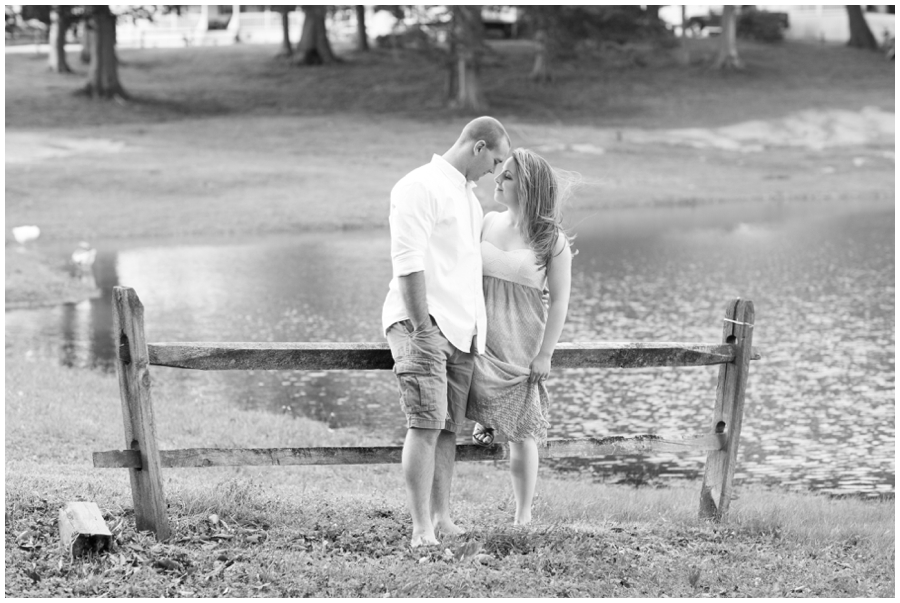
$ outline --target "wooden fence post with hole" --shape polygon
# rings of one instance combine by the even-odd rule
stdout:
[[[123,413],[126,448],[138,452],[140,459],[139,467],[129,469],[137,530],[148,530],[154,532],[158,540],[165,540],[170,534],[160,469],[159,452],[157,446],[150,387],[149,356],[144,334],[143,307],[134,289],[116,286],[113,291],[114,334],[117,344],[116,363]]]
[[[720,365],[716,401],[712,424],[714,432],[725,433],[725,448],[708,452],[700,500],[699,518],[720,521],[727,512],[732,495],[732,484],[738,449],[749,369],[754,320],[755,316],[753,304],[750,300],[735,299],[727,307],[723,331],[723,342],[734,345],[735,354],[733,361]]]

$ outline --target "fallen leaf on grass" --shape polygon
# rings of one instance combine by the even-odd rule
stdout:
[[[482,544],[477,541],[470,541],[456,548],[454,555],[458,561],[462,562],[473,557],[482,551]]]
[[[38,545],[35,543],[34,538],[36,535],[33,531],[29,530],[25,530],[16,537],[16,542],[19,547],[28,550],[38,548]]]
[[[36,571],[29,569],[24,570],[25,575],[31,579],[35,584],[41,580],[41,577]]]
[[[154,566],[162,569],[166,571],[176,571],[180,572],[184,571],[183,566],[178,562],[167,558],[163,558],[155,561]]]
[[[216,561],[213,570],[204,575],[203,580],[210,580],[217,577],[222,575],[222,574],[226,568],[226,564],[220,561]]]
[[[224,533],[217,533],[210,536],[208,537],[211,539],[230,539],[234,537],[233,535]]]

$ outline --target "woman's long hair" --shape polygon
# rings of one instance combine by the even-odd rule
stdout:
[[[568,235],[562,225],[562,203],[575,183],[574,179],[553,169],[546,160],[530,150],[517,148],[512,153],[518,172],[518,184],[517,191],[522,219],[520,227],[526,241],[537,256],[539,268],[548,270],[560,235],[566,237],[566,242],[569,246],[575,238]]]

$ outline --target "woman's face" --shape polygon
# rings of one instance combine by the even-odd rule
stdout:
[[[496,187],[494,193],[494,200],[508,207],[518,207],[519,203],[518,196],[518,170],[514,159],[511,155],[501,166],[500,173],[495,177]]]

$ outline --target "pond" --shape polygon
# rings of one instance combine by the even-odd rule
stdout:
[[[894,208],[892,200],[736,204],[613,209],[568,218],[576,237],[571,310],[561,341],[721,341],[724,308],[734,296],[753,300],[756,308],[754,345],[763,355],[751,368],[736,481],[837,494],[894,495]],[[144,302],[147,341],[381,341],[380,312],[391,271],[387,230],[221,240],[161,241],[99,241],[95,275],[104,293],[102,299],[50,308],[6,312],[6,345],[56,356],[66,365],[110,370],[113,354],[109,292],[115,284],[133,287]],[[718,367],[557,371],[549,383],[553,406],[551,437],[645,433],[702,433],[710,428]],[[225,403],[311,417],[337,428],[351,426],[380,433],[391,443],[402,443],[404,427],[392,373],[269,371],[204,373],[154,367],[161,378],[189,379],[221,395]],[[608,481],[641,484],[699,475],[706,456],[665,455],[568,459],[552,463],[557,470],[586,472]]]

